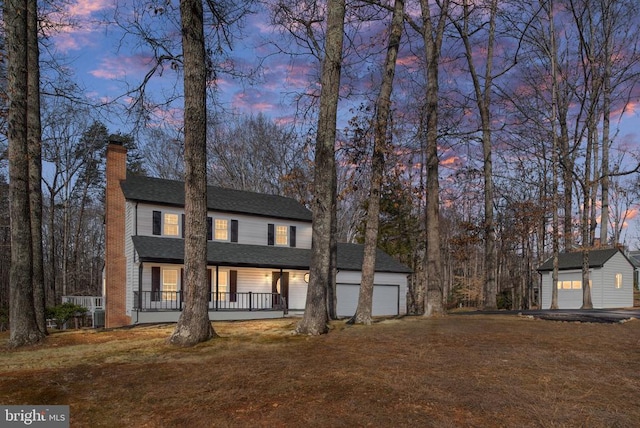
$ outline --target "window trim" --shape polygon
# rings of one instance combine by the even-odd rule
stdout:
[[[215,218],[214,216],[213,221],[213,226],[212,230],[213,234],[213,241],[228,242],[230,241],[230,220],[226,218],[219,218],[221,217]],[[222,232],[223,230],[225,233],[225,239],[217,237],[218,231]],[[225,222],[225,228],[218,228],[218,222]]]
[[[166,211],[162,213],[162,236],[179,237],[180,235],[180,214],[172,212]],[[168,226],[175,227],[175,233],[167,233]],[[168,223],[169,216],[175,217],[175,223]]]
[[[614,289],[623,289],[624,287],[624,277],[622,273],[619,272],[614,275]]]
[[[161,300],[166,301],[176,301],[178,300],[177,296],[180,289],[180,270],[177,268],[164,268],[164,266],[161,270]],[[166,290],[168,285],[174,285],[173,283],[168,283],[165,275],[169,272],[175,272],[175,285],[175,289]],[[165,294],[169,292],[171,294]]]

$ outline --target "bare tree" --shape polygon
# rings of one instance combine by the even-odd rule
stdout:
[[[374,142],[371,171],[371,181],[365,230],[364,251],[362,270],[362,277],[359,292],[358,304],[355,313],[348,323],[371,324],[374,281],[379,224],[381,191],[386,157],[390,149],[388,130],[388,123],[391,110],[391,97],[396,64],[403,28],[404,0],[395,0],[393,13],[390,25],[389,38],[380,91],[376,103],[376,112],[374,122]]]
[[[442,279],[441,244],[440,231],[440,202],[439,167],[438,145],[439,73],[440,59],[447,13],[449,8],[449,0],[444,0],[440,5],[440,16],[435,26],[428,0],[421,0],[422,28],[422,34],[425,47],[427,91],[426,98],[426,146],[427,180],[426,228],[427,252],[427,280],[425,298],[425,316],[443,314],[444,286]]]
[[[211,184],[242,190],[247,190],[261,193],[282,195],[294,197],[307,204],[310,199],[299,193],[291,191],[293,182],[301,178],[310,177],[310,148],[306,141],[301,141],[291,127],[279,125],[262,114],[234,118],[229,115],[221,115],[213,118],[214,124],[209,130],[208,147],[208,164]],[[294,175],[302,175],[295,179]]]
[[[492,144],[491,96],[494,76],[493,66],[496,37],[496,24],[498,9],[498,0],[487,0],[485,9],[468,0],[463,0],[461,16],[457,19],[451,19],[461,37],[465,50],[465,55],[471,79],[473,83],[474,96],[480,118],[482,149],[483,147],[484,197],[485,283],[483,309],[496,309],[497,286],[496,277],[496,240],[494,220],[494,198]],[[475,30],[471,28],[472,20],[474,13],[485,13],[488,21],[482,24],[487,27],[484,63],[484,72],[481,76],[474,56],[471,38]]]
[[[29,192],[32,188],[30,182],[30,173],[34,166],[29,164],[29,154],[34,154],[34,150],[28,144],[40,134],[34,127],[39,126],[39,121],[32,122],[35,115],[39,117],[39,104],[33,102],[33,96],[29,96],[29,90],[34,90],[33,81],[29,77],[29,73],[39,68],[37,54],[29,53],[37,48],[37,26],[33,25],[36,19],[28,16],[38,11],[34,0],[13,0],[4,2],[3,19],[4,17],[8,61],[7,78],[9,104],[8,112],[9,166],[10,179],[11,253],[10,286],[10,346],[16,347],[40,342],[46,334],[39,328],[34,301],[34,261],[32,227],[32,213]],[[41,303],[39,299],[38,308],[41,311]],[[39,92],[37,84],[35,97]],[[36,63],[30,63],[35,57]]]
[[[182,346],[191,346],[210,339],[215,336],[208,314],[207,255],[207,238],[206,143],[206,94],[207,74],[204,29],[204,18],[202,0],[181,0],[180,4],[184,66],[184,84],[185,171],[185,255],[184,259],[185,275],[185,305],[174,331],[168,340],[171,344]]]
[[[327,301],[327,288],[331,281],[331,252],[334,215],[332,214],[336,196],[336,178],[335,153],[336,121],[340,84],[345,6],[344,0],[327,0],[327,25],[321,83],[320,106],[316,139],[314,186],[314,198],[312,204],[313,221],[311,266],[304,315],[295,330],[301,334],[316,335],[326,333],[328,320]]]

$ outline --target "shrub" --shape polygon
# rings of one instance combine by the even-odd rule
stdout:
[[[88,309],[82,306],[70,302],[66,302],[59,305],[52,307],[47,308],[46,317],[55,320],[58,329],[61,329],[68,320],[76,316],[82,316],[88,312]]]

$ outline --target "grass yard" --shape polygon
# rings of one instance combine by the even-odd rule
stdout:
[[[145,326],[107,331],[85,330],[53,333],[44,345],[22,350],[6,350],[7,333],[0,337],[0,404],[70,404],[71,427],[359,427],[637,427],[640,422],[640,319],[620,324],[586,324],[536,320],[517,316],[451,315],[435,319],[409,318],[381,321],[369,327],[333,323],[331,333],[317,338],[291,335],[296,319],[213,323],[220,338],[189,349],[174,348],[164,343],[173,326]]]

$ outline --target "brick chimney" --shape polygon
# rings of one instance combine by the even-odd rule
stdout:
[[[120,141],[110,140],[107,150],[106,167],[105,231],[105,324],[107,328],[127,325],[131,323],[130,317],[126,315],[126,268],[125,245],[125,199],[119,183],[126,179],[126,165],[127,151]]]

